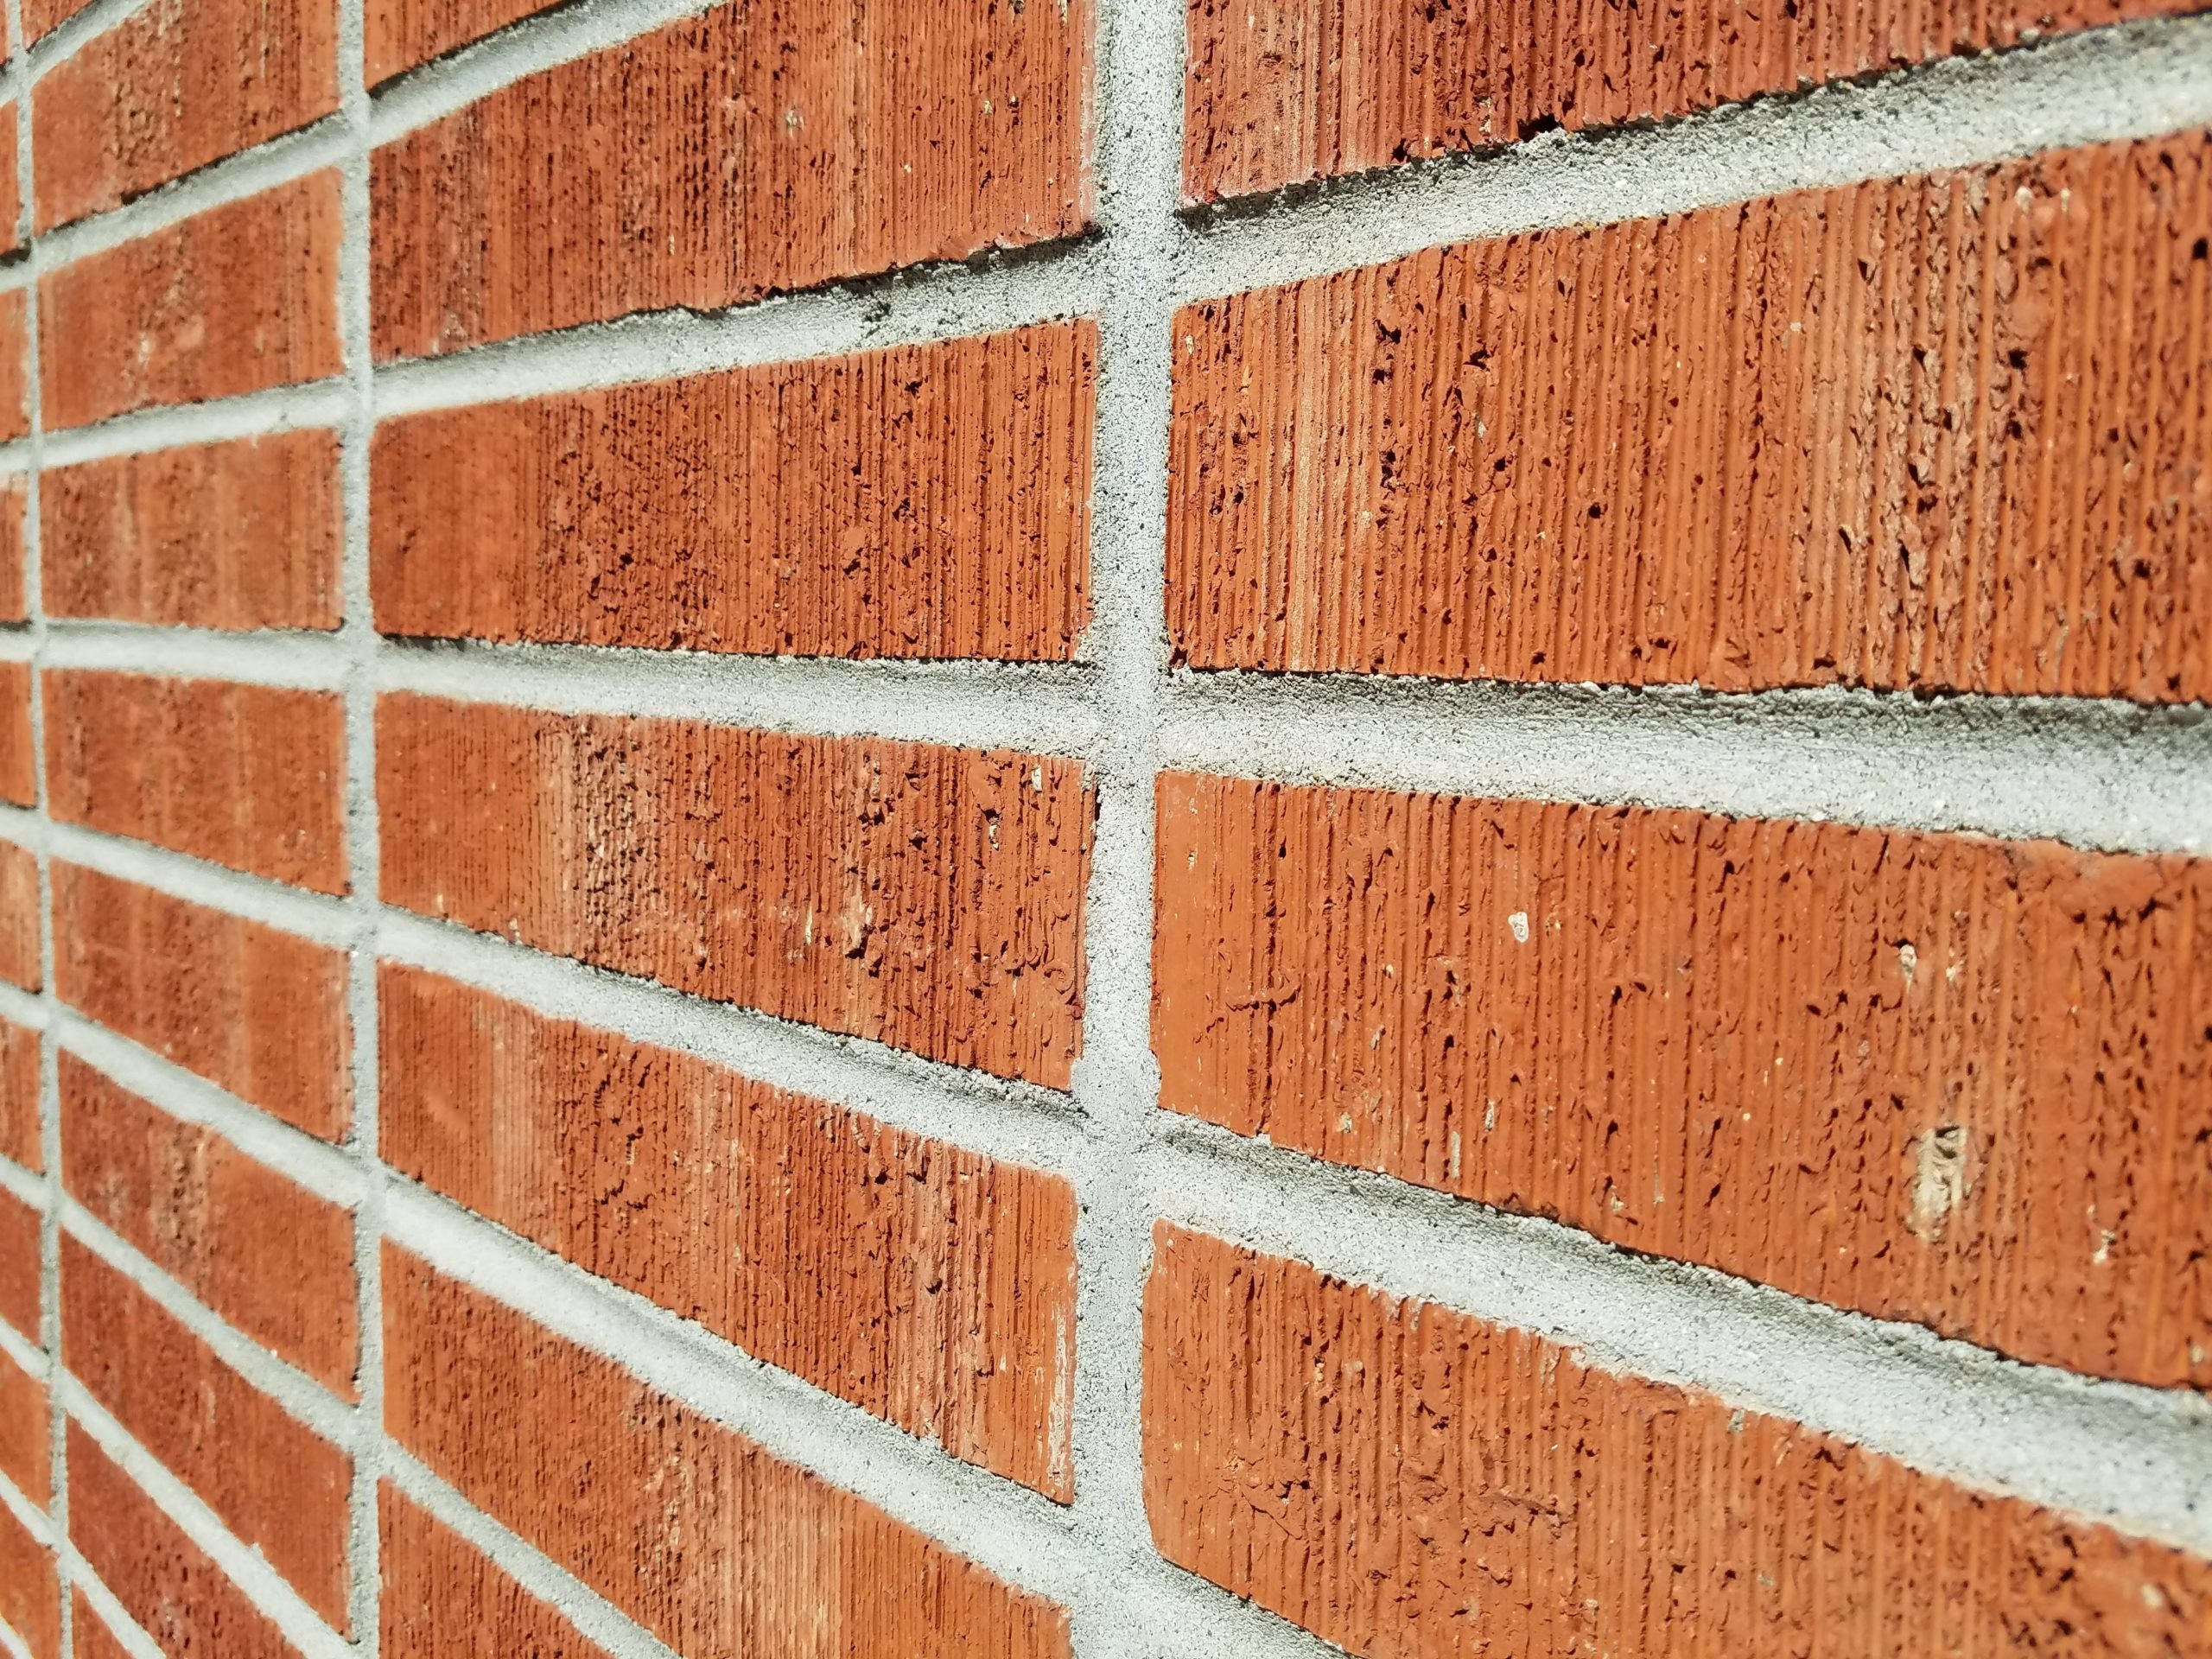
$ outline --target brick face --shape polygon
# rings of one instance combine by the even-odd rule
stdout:
[[[37,1506],[48,1506],[51,1495],[48,1392],[43,1382],[22,1369],[9,1353],[0,1351],[0,1475]]]
[[[368,0],[365,7],[365,76],[372,87],[431,60],[442,56],[546,7],[538,0]]]
[[[131,1659],[131,1651],[126,1649],[92,1606],[81,1589],[72,1589],[73,1606],[72,1636],[73,1659]]]
[[[239,870],[329,893],[343,893],[347,886],[344,796],[346,766],[343,702],[336,694],[254,684],[91,671],[47,670],[43,677],[49,810],[54,818],[161,845]]]
[[[823,0],[773,0],[758,6],[728,6],[520,81],[374,152],[372,177],[373,337],[378,359],[420,355],[668,306],[709,311],[781,289],[1071,235],[1089,220],[1088,116],[1091,7],[987,0],[950,10],[908,1],[855,9]]]
[[[138,1444],[207,1503],[231,1532],[264,1556],[323,1618],[342,1632],[346,1627],[346,1526],[352,1460],[289,1416],[215,1355],[213,1350],[137,1286],[69,1236],[62,1248],[63,1348],[67,1369]]]
[[[377,626],[385,633],[807,655],[1067,660],[1088,618],[1085,588],[1096,327],[1086,321],[822,360],[415,415],[379,427],[372,459]]]
[[[35,754],[31,717],[31,668],[28,663],[0,662],[0,801],[25,807],[35,806],[37,792]]]
[[[35,42],[84,9],[91,0],[27,0],[22,10],[23,35],[28,41]]]
[[[1065,1181],[880,1126],[861,1115],[760,1084],[692,1057],[559,1020],[423,971],[386,963],[379,974],[382,1154],[393,1166],[510,1229],[965,1459],[1066,1500],[1071,1497],[1074,1193]]]
[[[306,430],[105,459],[43,472],[41,476],[41,588],[47,614],[226,630],[334,628],[340,620],[338,441],[328,430]]]
[[[26,575],[26,521],[28,505],[28,483],[23,474],[0,476],[0,624],[20,623],[29,620]]]
[[[337,110],[337,16],[333,0],[156,0],[92,39],[42,77],[33,105],[35,153],[37,158],[36,226],[41,230],[115,207],[162,183],[296,128]]]
[[[0,1502],[0,1620],[24,1641],[35,1659],[59,1659],[60,1594],[53,1553],[36,1540],[9,1505]]]
[[[380,1562],[383,1573],[380,1649],[385,1659],[505,1659],[513,1654],[533,1659],[605,1659],[604,1649],[583,1637],[556,1608],[531,1593],[461,1536],[385,1482],[379,1488]]]
[[[36,855],[14,842],[0,842],[0,978],[25,990],[36,991],[42,988],[43,975],[41,959],[41,904]]]
[[[1168,609],[1177,653],[1193,665],[1745,688],[1819,684],[2196,701],[2212,687],[2212,333],[2193,324],[2212,309],[2212,135],[2202,131],[1947,174],[1778,197],[1662,219],[1484,241],[1186,308],[1177,322]]]
[[[40,1033],[9,1020],[0,1019],[0,1155],[35,1172],[42,1168],[40,1134]]]
[[[251,1159],[213,1130],[172,1118],[66,1051],[58,1057],[65,1185],[72,1198],[228,1323],[345,1397],[353,1398],[359,1344],[351,1215]]]
[[[1360,1655],[1413,1658],[1486,1653],[1691,1656],[2043,1654],[2147,1656],[2196,1651],[2212,1616],[2212,1563],[2012,1499],[1979,1494],[1783,1421],[1739,1410],[1698,1392],[1595,1370],[1546,1338],[1329,1278],[1310,1268],[1161,1224],[1145,1305],[1144,1489],[1154,1539],[1168,1558]]]
[[[25,436],[29,429],[29,292],[18,288],[0,294],[0,442]]]
[[[389,1245],[384,1264],[387,1425],[398,1441],[476,1503],[681,1652],[728,1652],[771,1644],[784,1629],[805,1628],[817,1649],[859,1659],[1043,1659],[1068,1653],[1065,1615],[1048,1603],[1024,1595],[855,1498],[772,1457],[734,1433],[663,1396],[609,1361],[577,1348]]]
[[[346,968],[341,951],[87,869],[56,861],[53,868],[58,932],[57,988],[61,998],[92,1019],[308,1133],[333,1140],[344,1134],[348,1119]]]
[[[2212,1386],[2212,1280],[2206,1277],[2212,988],[2193,968],[2212,951],[2212,861],[2088,855],[2062,847],[1666,811],[1459,799],[1169,776],[1160,789],[1155,1029],[1166,1105],[1333,1160],[1371,1167],[1505,1209],[1547,1215],[1635,1249],[1707,1264],[1885,1318],[1910,1319],[2029,1359],[2160,1385]]]
[[[41,1338],[40,1236],[41,1212],[5,1187],[0,1187],[0,1319],[35,1346]]]
[[[1080,998],[1079,905],[1085,880],[1091,800],[1074,762],[881,740],[794,737],[658,719],[581,716],[395,695],[379,702],[377,744],[383,898],[390,902],[615,970],[1001,1075],[1064,1087],[1076,1046]]]
[[[340,223],[337,173],[327,170],[208,211],[105,251],[90,255],[39,279],[42,410],[48,429],[79,425],[143,408],[232,396],[335,374],[341,365],[337,326],[336,265]]]

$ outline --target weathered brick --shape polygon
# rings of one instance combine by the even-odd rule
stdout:
[[[26,523],[29,491],[25,474],[0,474],[0,624],[20,623],[29,620],[26,570]]]
[[[23,35],[27,42],[35,42],[84,9],[91,0],[25,0],[22,11]]]
[[[5,1187],[0,1187],[0,1319],[35,1346],[41,1338],[40,1233],[42,1212]]]
[[[302,429],[265,436],[106,458],[41,473],[41,590],[48,614],[232,630],[272,628],[330,629],[340,622],[340,517],[335,433]]]
[[[1084,626],[1096,326],[1083,321],[807,362],[425,413],[380,424],[372,448],[372,556],[377,627],[386,634],[572,642],[781,654],[1067,660]]]
[[[380,1650],[385,1659],[505,1659],[518,1654],[534,1659],[604,1659],[604,1649],[582,1637],[557,1609],[532,1594],[475,1548],[386,1482],[379,1485],[380,1564],[382,1570]]]
[[[1358,1654],[1415,1659],[1473,1654],[1703,1656],[2062,1654],[2082,1658],[2197,1653],[2212,1619],[2212,1563],[2018,1500],[1978,1493],[1786,1421],[1738,1409],[1696,1391],[1597,1370],[1547,1338],[1382,1293],[1162,1224],[1146,1298],[1143,1420],[1146,1503],[1155,1541],[1166,1557]]]
[[[1081,990],[1080,904],[1086,877],[1092,798],[1074,761],[869,738],[791,736],[660,719],[581,715],[392,695],[379,701],[377,741],[382,896],[389,902],[679,988],[1014,1077],[1064,1087],[1076,1048]]]
[[[1065,1500],[1071,1499],[1075,1204],[1065,1180],[890,1128],[855,1112],[763,1085],[693,1057],[540,1014],[451,980],[389,963],[379,969],[380,1150],[388,1162],[470,1209],[961,1457]]]
[[[1785,8],[1560,5],[1544,0],[1482,0],[1450,7],[1412,0],[1296,0],[1267,7],[1235,0],[1189,0],[1183,189],[1192,201],[1268,190],[1289,183],[1518,142],[1549,128],[1587,129],[1694,113],[1730,102],[2130,19],[2197,10],[2203,0],[1799,0]]]
[[[0,842],[0,978],[27,990],[38,991],[44,984],[40,948],[41,906],[36,855],[12,842]]]
[[[22,204],[18,175],[18,149],[17,115],[14,104],[0,105],[0,253],[11,252],[22,245]]]
[[[220,207],[41,276],[39,285],[42,409],[47,427],[65,429],[153,405],[196,402],[327,377],[342,367],[336,322],[336,270],[340,227],[338,175],[328,169]]]
[[[447,54],[524,17],[550,8],[552,0],[366,0],[364,53],[365,79],[372,87],[431,60]]]
[[[594,1355],[387,1243],[384,1268],[386,1426],[396,1440],[484,1510],[683,1653],[732,1652],[772,1647],[783,1631],[805,1629],[817,1649],[856,1659],[1024,1659],[1068,1653],[1065,1612],[1018,1591],[861,1501],[780,1460]]]
[[[222,1361],[207,1344],[138,1287],[69,1236],[62,1243],[62,1340],[65,1367],[140,1446],[205,1502],[231,1532],[260,1553],[336,1629],[346,1629],[348,1456],[304,1427]]]
[[[29,429],[29,300],[27,289],[18,288],[0,294],[0,442],[26,436]]]
[[[2199,323],[2212,309],[2212,134],[2199,132],[1948,173],[1755,200],[1656,219],[1509,237],[1185,308],[1177,320],[1168,611],[1178,654],[1193,665],[1577,682],[1688,683],[1719,690],[1815,683],[2193,701],[2212,693],[2212,334]]]
[[[0,662],[0,801],[28,807],[35,806],[37,798],[36,760],[31,715],[31,668],[28,662]]]
[[[766,0],[726,6],[510,85],[374,152],[371,180],[372,332],[377,359],[425,354],[664,307],[712,310],[778,290],[1071,235],[1088,222],[1090,0],[1038,6],[995,0],[948,9],[912,1],[855,9],[826,0]]]
[[[58,926],[57,989],[61,998],[91,1018],[312,1135],[336,1140],[348,1124],[350,1033],[346,1008],[347,969],[342,951],[102,874],[57,861],[52,868]]]
[[[347,888],[345,706],[335,693],[245,683],[86,670],[47,670],[42,677],[49,810],[53,818],[151,842],[246,872],[333,894]]]
[[[72,1647],[74,1659],[133,1659],[132,1650],[125,1647],[95,1610],[81,1588],[73,1588]]]
[[[37,1030],[0,1018],[0,1155],[35,1172],[43,1168],[41,1147],[40,1058],[41,1036]]]
[[[44,1381],[22,1369],[8,1352],[0,1350],[0,1475],[41,1509],[48,1503],[51,1493],[48,1394]]]
[[[327,0],[156,0],[60,60],[40,81],[33,108],[36,229],[42,230],[122,205],[156,186],[309,123],[338,109],[336,6]]]
[[[118,1602],[171,1659],[290,1659],[296,1653],[274,1624],[192,1539],[155,1503],[74,1421],[68,1428],[69,1538]]]
[[[348,1399],[354,1397],[359,1340],[351,1214],[250,1158],[209,1128],[173,1119],[67,1051],[58,1055],[65,1186],[86,1209],[237,1329]]]
[[[1703,1263],[1885,1318],[1913,1320],[2030,1359],[2161,1385],[2212,1385],[2212,982],[2194,969],[2212,956],[2212,861],[2094,855],[2056,845],[1646,810],[1459,799],[1168,775],[1160,792],[1155,1027],[1165,1104],[1306,1152],[1571,1224],[1635,1249]]]
[[[26,1643],[35,1659],[59,1659],[60,1591],[54,1554],[31,1534],[10,1505],[0,1502],[0,1620]]]

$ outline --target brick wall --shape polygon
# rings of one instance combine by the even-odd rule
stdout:
[[[6,0],[0,200],[0,1652],[6,1659],[825,1656],[880,1659],[1542,1656],[2212,1656],[2212,20],[2201,0],[1804,0],[1783,8],[1393,0]]]

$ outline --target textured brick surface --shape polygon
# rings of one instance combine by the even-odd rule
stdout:
[[[92,0],[26,0],[22,9],[22,29],[25,40],[35,42],[84,9]]]
[[[231,1532],[264,1556],[323,1618],[341,1631],[346,1627],[346,1525],[352,1460],[294,1419],[218,1357],[212,1349],[142,1289],[69,1236],[62,1243],[63,1353],[67,1370],[141,1446],[205,1502]]]
[[[48,614],[232,630],[335,627],[340,615],[337,439],[328,431],[308,429],[90,461],[41,473],[41,595]]]
[[[950,9],[911,0],[855,9],[826,0],[767,0],[725,7],[520,81],[375,152],[372,175],[373,337],[378,359],[427,353],[672,305],[709,311],[776,290],[1069,235],[1086,223],[1090,206],[1087,124],[1091,7],[988,0]]]
[[[1264,7],[1242,0],[1189,0],[1184,192],[1194,201],[1270,189],[1287,183],[1516,142],[1554,125],[1582,130],[1695,112],[1727,102],[2128,19],[2198,10],[2205,0],[1802,0],[1783,7],[1561,5],[1545,0],[1476,0],[1448,7],[1417,0],[1295,0]]]
[[[31,671],[29,663],[0,662],[0,801],[21,806],[36,805],[36,761],[31,716]]]
[[[35,1172],[43,1167],[40,1141],[40,1035],[35,1029],[0,1018],[0,1155]]]
[[[372,87],[426,61],[453,51],[519,19],[548,8],[543,0],[365,0],[364,71]]]
[[[0,105],[0,252],[11,252],[22,245],[22,206],[18,170],[19,142],[16,110],[13,104]]]
[[[2027,1358],[2158,1384],[2212,1384],[2212,984],[2196,968],[2212,954],[2212,861],[2088,855],[2059,846],[1659,811],[1291,788],[1171,774],[1160,792],[1155,1031],[1166,1104],[1301,1150],[1568,1224],[1635,1249],[1702,1262],[1887,1318],[1914,1319]]]
[[[478,1504],[682,1653],[772,1650],[785,1631],[805,1630],[811,1650],[867,1659],[1028,1659],[1068,1653],[1065,1613],[1017,1591],[858,1500],[770,1456],[734,1433],[664,1397],[611,1362],[575,1346],[389,1245],[384,1262],[387,1424],[398,1440]]]
[[[788,736],[666,720],[584,716],[395,695],[379,701],[376,750],[385,900],[694,993],[1015,1077],[1064,1086],[1076,1047],[1081,972],[1078,906],[1085,881],[1091,802],[1074,762],[881,740]]]
[[[29,299],[27,289],[16,289],[0,294],[0,441],[26,436],[29,429]],[[48,418],[51,425],[54,417],[50,412]]]
[[[2212,1621],[2212,1564],[2012,1499],[1980,1495],[1793,1424],[1675,1387],[1596,1371],[1545,1338],[1325,1277],[1312,1268],[1161,1224],[1146,1301],[1144,1376],[1145,1497],[1155,1541],[1167,1557],[1361,1655],[1409,1659],[1475,1654],[1700,1656],[2178,1655],[2197,1651]]]
[[[92,671],[48,670],[43,673],[47,771],[52,817],[169,848],[240,870],[333,894],[346,891],[344,706],[336,694],[254,684]]]
[[[65,1186],[73,1198],[230,1325],[347,1398],[353,1395],[359,1341],[351,1215],[249,1157],[210,1129],[172,1118],[65,1051],[58,1058]]]
[[[169,1659],[290,1659],[296,1653],[274,1624],[188,1536],[155,1504],[81,1428],[73,1423],[68,1430],[69,1536],[103,1584]]]
[[[1096,326],[1080,321],[839,358],[417,415],[379,426],[372,451],[373,587],[380,632],[806,655],[1068,659],[1084,625]]]
[[[73,1659],[131,1659],[131,1649],[126,1649],[94,1609],[81,1589],[73,1589],[72,1639]]]
[[[346,971],[343,953],[276,930],[59,861],[52,867],[58,932],[57,988],[61,998],[92,1019],[310,1134],[333,1140],[344,1133],[348,1118]]]
[[[35,1346],[41,1336],[40,1243],[41,1211],[6,1188],[0,1188],[0,1319]]]
[[[79,425],[152,405],[190,403],[329,376],[342,366],[336,324],[336,266],[340,224],[337,173],[327,170],[204,213],[41,276],[39,286],[42,412],[48,429]]]
[[[527,1591],[471,1544],[385,1482],[379,1488],[380,1563],[383,1573],[379,1649],[385,1659],[505,1659],[519,1655],[532,1659],[604,1659],[604,1649],[583,1637],[557,1610]]]
[[[337,15],[332,0],[154,0],[111,29],[94,36],[41,79],[33,105],[38,230],[112,208],[160,184],[302,125],[337,109]]]
[[[1700,683],[1711,689],[1825,683],[2196,700],[2212,683],[2212,135],[2201,132],[1942,175],[1780,197],[1663,219],[1481,242],[1185,309],[1177,323],[1168,605],[1178,653],[1194,664],[1564,681]]]
[[[0,842],[0,979],[28,990],[39,990],[44,982],[41,960],[41,908],[36,855],[14,842]]]
[[[48,1396],[44,1382],[22,1369],[9,1353],[0,1351],[0,1475],[39,1507],[48,1505],[51,1491]]]
[[[1066,1500],[1073,1494],[1069,1432],[1073,1387],[1075,1196],[1066,1181],[878,1125],[861,1115],[757,1084],[696,1058],[560,1020],[420,970],[387,963],[379,972],[381,1153],[396,1167],[517,1232],[962,1457]]]
[[[35,1539],[9,1505],[0,1502],[0,1620],[27,1643],[35,1659],[58,1659],[60,1610],[59,1590],[53,1553]]]
[[[29,620],[29,609],[25,568],[27,539],[28,484],[24,475],[0,476],[0,624]]]

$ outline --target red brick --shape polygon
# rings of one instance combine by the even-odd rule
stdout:
[[[0,624],[26,622],[29,619],[26,575],[26,522],[29,484],[23,474],[0,475]]]
[[[378,628],[387,634],[570,642],[797,655],[1069,660],[1084,626],[1096,326],[1084,321],[839,358],[415,415],[378,426],[372,454],[373,575]]]
[[[26,1643],[35,1659],[57,1659],[60,1650],[60,1592],[54,1553],[35,1538],[9,1505],[0,1502],[0,1620]]]
[[[35,1029],[0,1018],[0,1155],[33,1172],[43,1168],[41,1146],[40,1055],[41,1034]]]
[[[365,11],[365,78],[372,87],[429,60],[452,52],[522,18],[549,9],[556,0],[368,0]]]
[[[381,1591],[380,1650],[385,1659],[505,1659],[520,1654],[533,1659],[604,1659],[604,1650],[582,1636],[559,1611],[528,1591],[461,1536],[385,1482],[379,1485]]]
[[[17,168],[18,149],[17,113],[13,103],[0,106],[0,252],[10,252],[23,245],[22,201]]]
[[[347,969],[343,951],[74,865],[57,862],[52,867],[60,942],[56,974],[59,995],[92,1019],[308,1133],[333,1141],[344,1134],[349,1119]]]
[[[91,0],[25,0],[22,13],[23,35],[27,41],[35,42],[84,9]]]
[[[22,1369],[7,1352],[0,1350],[0,1475],[41,1509],[48,1504],[51,1494],[48,1394],[44,1381]]]
[[[1413,0],[1300,0],[1265,7],[1233,0],[1189,0],[1184,162],[1185,199],[1211,200],[1427,157],[1516,143],[1554,125],[1577,130],[1693,113],[1737,100],[2129,19],[2198,10],[2205,0],[1804,0],[1783,8],[1557,5],[1544,0],[1478,0],[1448,7]]]
[[[660,719],[584,716],[395,695],[379,701],[377,742],[384,899],[620,972],[1008,1077],[1065,1087],[1076,1047],[1081,992],[1080,905],[1086,879],[1091,800],[1076,762],[883,740],[789,736]]]
[[[66,1051],[58,1055],[65,1185],[74,1199],[217,1314],[265,1348],[350,1400],[354,1397],[359,1346],[352,1215],[248,1157],[212,1130],[169,1117]]]
[[[83,670],[47,670],[42,676],[49,810],[53,818],[155,843],[249,873],[330,893],[347,891],[344,702],[334,693],[253,684]]]
[[[1019,1592],[856,1498],[789,1465],[653,1389],[609,1360],[581,1349],[387,1244],[384,1270],[387,1428],[399,1442],[479,1506],[682,1653],[772,1650],[786,1631],[805,1630],[812,1649],[855,1659],[1036,1659],[1068,1653],[1065,1616],[1057,1606]]]
[[[18,288],[0,294],[0,441],[24,437],[29,431],[29,290]]]
[[[82,1428],[73,1422],[68,1429],[69,1537],[108,1590],[170,1659],[290,1659],[296,1651],[206,1553],[129,1478]]]
[[[40,1236],[42,1212],[5,1187],[0,1187],[0,1319],[35,1346],[41,1341],[41,1272]]]
[[[72,1626],[72,1643],[74,1659],[135,1659],[131,1650],[124,1647],[106,1624],[81,1589],[73,1589],[73,1613]]]
[[[42,988],[43,976],[41,957],[41,907],[36,855],[13,842],[0,842],[0,978],[27,990],[36,991]]]
[[[2202,132],[1949,173],[1762,200],[1657,219],[1510,237],[1185,308],[1177,324],[1168,610],[1178,655],[1195,665],[1534,680],[1699,683],[1714,690],[1818,683],[2193,701],[2212,693],[2212,385],[2211,134]]]
[[[340,621],[338,438],[327,430],[302,429],[265,436],[107,458],[41,474],[41,591],[48,614],[232,630],[270,628],[331,629]]]
[[[1155,1028],[1165,1104],[1328,1160],[1373,1168],[1509,1210],[1547,1215],[1635,1249],[1704,1263],[1884,1318],[1915,1320],[2023,1357],[2155,1384],[2212,1385],[2212,861],[2091,855],[2056,845],[1661,811],[1309,789],[1169,775],[1160,790]]]
[[[67,1235],[61,1243],[64,1366],[139,1445],[204,1501],[231,1532],[264,1556],[322,1617],[342,1632],[347,1625],[346,1528],[352,1461],[257,1389],[149,1295]]]
[[[561,1020],[415,969],[385,963],[379,976],[380,1149],[387,1162],[468,1208],[952,1452],[1067,1502],[1073,1494],[1070,1446],[1075,1280],[1073,1192],[1065,1180],[887,1128],[859,1114],[753,1082],[701,1059]]]
[[[328,169],[202,213],[63,267],[39,279],[43,419],[50,429],[79,425],[143,408],[232,396],[335,374],[342,365],[336,326],[336,270],[340,227],[338,175]]]
[[[1166,1557],[1358,1654],[1419,1659],[1474,1654],[1701,1656],[2046,1654],[2143,1656],[2198,1652],[2212,1619],[2212,1563],[2017,1500],[1975,1492],[1804,1427],[1676,1387],[1598,1371],[1546,1338],[1381,1293],[1162,1224],[1146,1300],[1143,1427],[1146,1499],[1154,1539]]]
[[[36,226],[40,230],[111,209],[167,181],[308,124],[338,109],[336,8],[333,0],[158,0],[91,39],[41,79],[33,106]]]
[[[779,290],[1071,235],[1088,223],[1090,0],[1060,5],[992,0],[947,9],[912,1],[856,9],[827,0],[767,0],[724,7],[519,81],[374,152],[371,183],[373,346],[378,359],[438,352],[670,306],[709,311]],[[388,60],[371,44],[372,70]]]
[[[0,662],[0,801],[32,808],[37,802],[36,766],[31,715],[31,669],[28,662]]]

